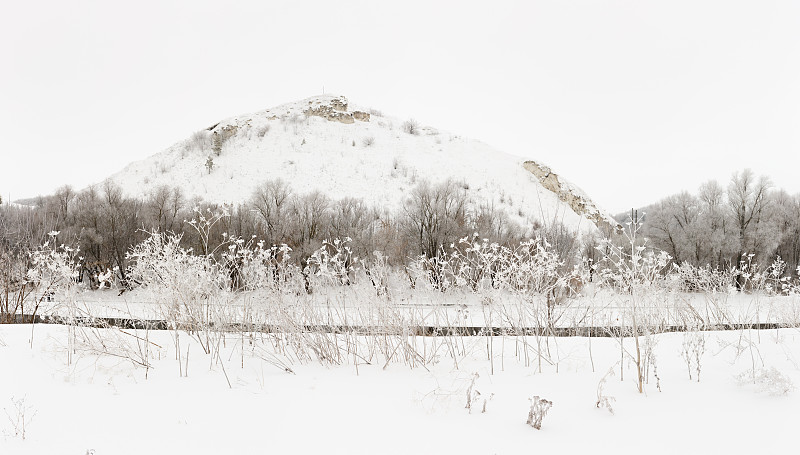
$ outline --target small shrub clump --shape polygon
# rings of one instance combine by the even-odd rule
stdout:
[[[743,386],[748,384],[752,384],[756,387],[757,391],[766,393],[772,396],[782,396],[788,394],[796,388],[790,378],[786,376],[774,367],[767,368],[749,369],[739,374],[736,378],[738,383]]]
[[[420,135],[420,127],[417,121],[410,119],[402,124],[402,131],[408,134],[413,135]]]
[[[542,421],[553,404],[552,401],[535,396],[530,400],[531,404],[528,415],[527,424],[538,430],[541,430]]]

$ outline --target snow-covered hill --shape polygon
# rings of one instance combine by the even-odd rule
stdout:
[[[181,186],[188,197],[198,196],[206,201],[239,203],[248,199],[257,185],[267,180],[279,178],[289,182],[294,192],[303,193],[318,190],[335,199],[351,196],[388,210],[399,209],[408,192],[424,179],[436,183],[450,179],[458,183],[476,201],[492,203],[523,222],[534,220],[549,222],[554,219],[585,232],[617,225],[612,217],[599,209],[581,190],[552,173],[546,166],[498,151],[483,143],[403,120],[387,117],[376,111],[351,106],[343,96],[322,95],[251,114],[226,119],[144,160],[132,163],[109,179],[120,185],[129,196],[146,196],[151,189],[159,185]],[[209,157],[214,162],[209,171]]]

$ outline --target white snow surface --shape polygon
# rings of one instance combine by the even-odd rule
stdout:
[[[800,397],[796,391],[776,396],[737,378],[753,367],[749,353],[735,354],[743,336],[758,353],[756,363],[778,371],[797,385],[800,341],[797,330],[705,333],[708,349],[703,358],[702,381],[690,380],[680,353],[683,334],[658,334],[658,387],[652,374],[645,394],[638,394],[634,383],[635,367],[626,361],[621,382],[617,339],[566,338],[547,341],[557,364],[525,365],[525,360],[515,354],[520,339],[495,340],[494,372],[485,352],[486,340],[478,336],[462,341],[467,353],[456,366],[443,352],[441,363],[412,369],[402,363],[326,365],[315,362],[294,362],[292,375],[262,361],[259,350],[248,344],[243,355],[235,336],[229,340],[219,360],[206,356],[192,337],[181,335],[181,366],[170,332],[115,334],[135,343],[134,335],[147,338],[154,361],[149,372],[122,358],[81,348],[67,365],[67,326],[0,326],[0,360],[8,372],[0,376],[0,407],[7,412],[0,421],[0,454],[173,454],[296,453],[365,454],[452,453],[465,454],[566,453],[617,454],[643,450],[649,454],[700,453],[746,454],[795,452],[797,443],[796,426],[800,413]],[[530,399],[534,394],[554,402],[539,431],[525,425]],[[482,394],[474,411],[465,410],[465,395],[475,372],[479,375],[474,388]],[[601,393],[612,398],[615,415],[595,406],[601,382],[609,371]],[[26,414],[25,440],[14,431],[19,399]],[[486,413],[481,412],[483,398],[487,400]],[[97,333],[112,340],[113,333]]]
[[[188,138],[149,158],[132,163],[109,178],[131,196],[143,197],[160,185],[180,186],[188,197],[198,197],[209,202],[237,204],[248,200],[257,186],[267,180],[280,178],[290,183],[294,192],[302,194],[317,190],[334,199],[357,197],[379,208],[391,211],[399,210],[411,189],[424,178],[434,184],[450,179],[458,183],[478,203],[491,203],[524,225],[533,220],[548,222],[557,220],[583,233],[596,230],[592,222],[577,214],[554,193],[544,188],[533,175],[522,167],[523,159],[494,149],[484,143],[421,125],[415,136],[402,131],[403,120],[384,116],[374,110],[369,120],[347,124],[303,113],[308,109],[349,103],[343,96],[323,95],[250,114],[226,119],[213,127],[212,131],[220,132],[225,128],[236,127],[236,133],[224,143],[217,157],[209,145],[204,151]],[[577,186],[565,182],[569,189],[589,199]],[[347,112],[370,112],[369,109],[347,106]],[[215,165],[209,174],[205,165],[210,155]],[[265,128],[270,128],[262,137],[258,134]]]

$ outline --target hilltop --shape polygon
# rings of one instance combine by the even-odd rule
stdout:
[[[180,186],[187,196],[219,203],[239,203],[248,200],[255,188],[264,181],[279,178],[288,182],[294,191],[302,193],[318,190],[332,198],[357,197],[388,212],[400,209],[408,192],[423,180],[438,183],[449,179],[455,182],[476,202],[494,205],[522,223],[559,221],[579,231],[594,231],[594,224],[604,228],[617,225],[613,218],[598,208],[585,193],[540,163],[501,152],[481,142],[406,120],[389,117],[376,110],[351,105],[344,96],[322,95],[249,114],[228,118],[208,127],[146,159],[132,163],[108,179],[120,185],[128,196],[146,196],[151,189],[161,185]]]

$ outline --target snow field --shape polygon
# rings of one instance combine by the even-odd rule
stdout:
[[[772,450],[791,451],[796,443],[793,430],[800,413],[797,393],[770,395],[760,377],[753,386],[750,370],[775,372],[797,385],[799,380],[800,332],[795,329],[703,333],[706,344],[700,382],[690,381],[681,352],[686,335],[678,333],[654,335],[658,383],[652,373],[643,395],[636,392],[635,367],[627,356],[622,365],[624,380],[620,381],[620,347],[615,338],[465,337],[439,341],[436,359],[424,366],[376,354],[371,364],[345,357],[339,365],[312,355],[302,360],[289,349],[284,356],[268,338],[226,334],[217,356],[205,354],[197,339],[180,332],[181,366],[177,365],[175,331],[129,331],[121,336],[117,329],[78,329],[77,336],[97,334],[94,342],[78,342],[70,364],[66,361],[71,329],[65,326],[0,326],[0,363],[6,367],[0,378],[0,407],[14,415],[11,398],[22,398],[32,417],[27,424],[25,440],[15,435],[9,419],[0,423],[0,452],[5,454],[64,453],[127,454],[285,452],[300,453],[518,453],[532,451],[616,453],[645,449],[648,453],[760,453]],[[537,395],[554,402],[539,431],[525,425],[530,398]],[[120,346],[139,347],[148,342],[151,368],[135,365]],[[481,393],[471,411],[465,408],[467,391],[476,372],[479,376],[472,387]],[[595,406],[602,377],[602,396],[613,397],[614,414]],[[292,374],[274,365],[275,355],[289,363]],[[407,341],[432,348],[437,342],[419,337]],[[539,367],[534,345],[548,353]],[[105,340],[107,352],[100,352],[98,340]],[[485,413],[481,413],[482,399],[488,399]],[[491,341],[493,360],[487,359]],[[528,361],[522,353],[528,343]],[[631,337],[624,344],[631,351]]]

